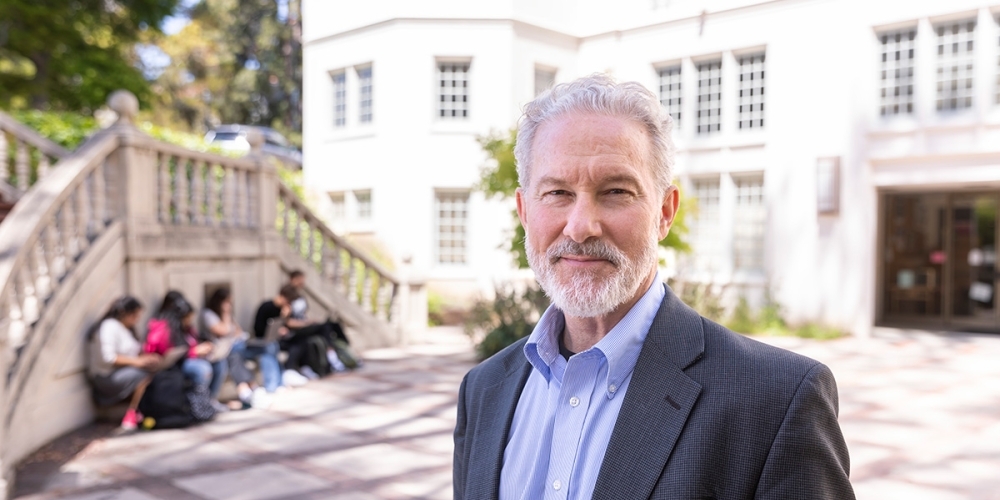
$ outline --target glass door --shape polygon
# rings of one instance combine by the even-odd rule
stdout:
[[[949,303],[950,323],[956,326],[1000,330],[1000,319],[997,294],[998,276],[997,270],[998,212],[1000,208],[1000,196],[993,194],[957,194],[952,197],[950,216],[952,253],[955,257],[950,264]]]
[[[921,324],[941,323],[943,319],[944,275],[946,261],[948,196],[944,194],[895,194],[887,196],[883,256],[883,304],[885,320]]]

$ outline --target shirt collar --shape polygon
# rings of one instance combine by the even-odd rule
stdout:
[[[609,333],[592,348],[583,352],[598,351],[607,359],[608,367],[606,385],[610,398],[633,370],[643,343],[665,295],[661,274],[658,271],[652,284],[639,300]],[[564,313],[553,305],[547,308],[534,329],[524,347],[525,356],[532,365],[537,370],[548,380],[554,375],[561,379],[561,374],[565,370],[566,362],[559,353],[558,341],[565,325]]]

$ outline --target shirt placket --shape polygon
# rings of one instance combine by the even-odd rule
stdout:
[[[597,353],[590,352],[578,354],[569,360],[564,374],[555,411],[548,471],[545,488],[545,498],[555,500],[570,498],[571,492],[569,486],[578,455],[584,426],[590,407],[591,399],[600,365]]]

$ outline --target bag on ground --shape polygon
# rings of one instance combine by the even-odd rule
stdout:
[[[156,373],[144,393],[139,405],[139,411],[146,417],[152,418],[155,422],[153,428],[179,428],[186,427],[195,422],[191,412],[191,405],[186,395],[188,383],[180,367],[176,366]]]
[[[316,336],[306,339],[305,360],[305,364],[320,376],[325,376],[331,373],[331,369],[327,355],[327,344],[321,337]]]
[[[339,339],[334,341],[333,349],[336,351],[337,356],[346,368],[352,370],[358,368],[361,364],[360,359],[345,341]]]

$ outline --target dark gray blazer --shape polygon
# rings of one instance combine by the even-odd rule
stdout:
[[[849,452],[837,421],[838,397],[834,376],[826,366],[814,360],[746,338],[702,317],[684,304],[668,289],[642,348],[601,467],[593,498],[610,500],[655,499],[855,499],[849,479]],[[503,455],[517,402],[531,368],[522,352],[525,338],[472,369],[462,382],[454,440],[454,498],[474,500],[498,498]]]

